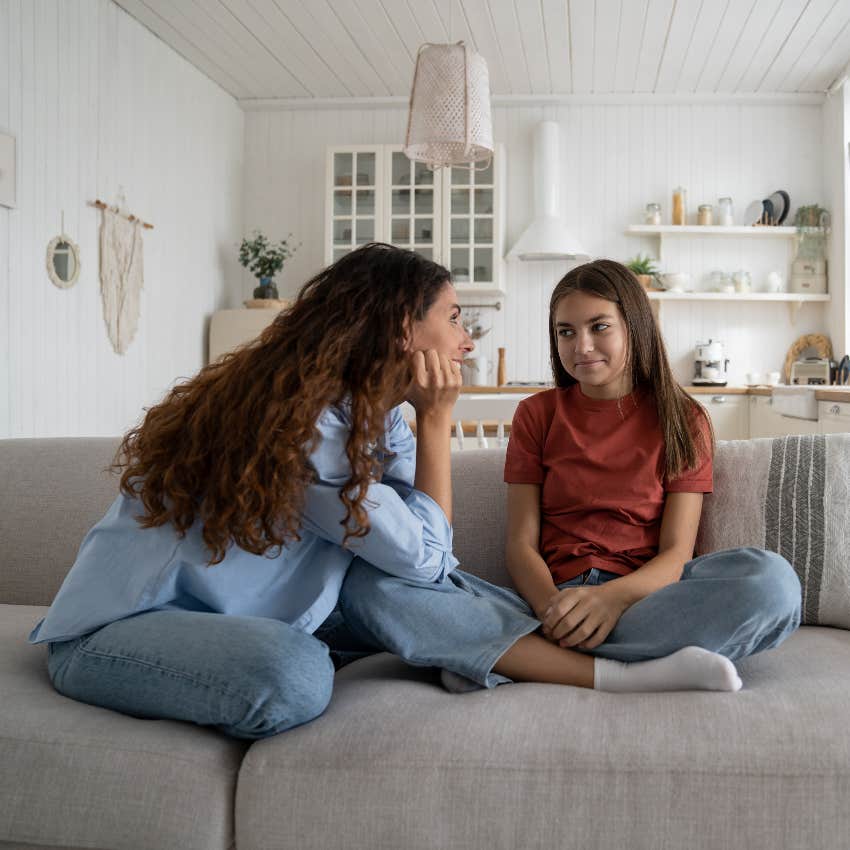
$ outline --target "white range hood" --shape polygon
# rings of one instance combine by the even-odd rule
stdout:
[[[539,123],[535,129],[534,138],[533,165],[534,218],[507,254],[507,259],[517,259],[523,261],[546,260],[590,260],[590,255],[585,251],[560,217],[559,203],[560,181],[560,161],[558,143],[558,124],[552,120]]]

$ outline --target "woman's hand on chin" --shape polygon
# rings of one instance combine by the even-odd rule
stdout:
[[[408,388],[406,400],[415,408],[418,417],[439,414],[450,415],[459,394],[462,383],[460,364],[446,356],[438,353],[434,348],[424,351],[420,350],[412,353],[410,357],[411,382]]]

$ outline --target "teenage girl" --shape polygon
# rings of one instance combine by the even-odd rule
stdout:
[[[704,494],[712,491],[713,436],[706,413],[674,381],[647,296],[631,272],[616,262],[601,260],[575,268],[558,283],[551,297],[549,320],[550,352],[555,388],[524,399],[515,413],[505,464],[508,499],[507,565],[522,600],[514,598],[516,607],[533,617],[540,630],[512,642],[488,629],[489,651],[474,638],[477,624],[468,600],[446,583],[426,588],[414,581],[391,578],[358,561],[348,573],[342,600],[347,620],[361,635],[417,664],[430,663],[449,671],[442,679],[450,689],[463,690],[513,679],[553,682],[617,691],[697,689],[736,691],[742,684],[732,660],[776,646],[799,626],[801,585],[792,567],[778,554],[749,547],[693,557]],[[502,678],[488,677],[481,663],[491,663]],[[508,607],[511,597],[506,590],[499,600]],[[407,622],[405,641],[397,636]]]

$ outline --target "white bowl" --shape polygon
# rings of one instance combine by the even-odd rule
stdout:
[[[666,290],[683,291],[690,287],[691,276],[689,273],[662,273],[657,276]]]

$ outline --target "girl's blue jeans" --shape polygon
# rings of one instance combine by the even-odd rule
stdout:
[[[176,610],[146,612],[111,624],[78,639],[49,645],[48,671],[56,690],[72,698],[140,717],[180,719],[214,727],[236,738],[265,738],[321,715],[330,700],[335,667],[368,653],[386,649],[412,665],[446,668],[488,688],[509,680],[491,671],[494,664],[521,636],[535,631],[540,625],[525,602],[514,593],[456,569],[444,582],[424,584],[391,576],[356,558],[343,585],[339,608],[313,636],[275,620]],[[738,549],[701,556],[686,564],[682,579],[629,607],[605,642],[590,654],[629,662],[664,656],[691,644],[737,659],[779,645],[800,623],[800,584],[789,563],[775,553],[754,549]],[[563,585],[596,584],[616,578],[615,574],[593,570]]]
[[[681,580],[665,587],[629,607],[605,641],[587,654],[628,662],[664,657],[686,646],[699,646],[735,660],[777,646],[800,625],[801,585],[792,565],[776,553],[753,548],[741,548],[702,555],[685,564]],[[349,628],[362,640],[369,640],[413,665],[444,667],[488,688],[510,680],[491,671],[495,663],[517,639],[541,626],[528,605],[516,594],[456,569],[444,583],[424,585],[387,575],[361,560],[354,560],[344,583],[339,605]],[[620,577],[616,574],[594,569],[560,586],[600,584]]]

